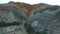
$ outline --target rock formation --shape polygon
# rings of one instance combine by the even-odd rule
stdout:
[[[28,29],[29,26],[35,31],[33,32],[30,31],[32,30],[28,31],[32,34],[33,33],[37,34],[38,31],[38,34],[41,34],[42,31],[43,33],[46,32],[48,34],[60,34],[60,26],[59,28],[60,24],[60,6],[54,5],[50,5],[42,3],[33,5],[27,4],[26,3],[14,2],[10,1],[12,2],[10,2],[6,4],[0,4],[0,21],[11,22],[17,21],[22,22],[26,22],[25,29],[27,27]],[[30,29],[30,28],[29,27],[29,29]]]

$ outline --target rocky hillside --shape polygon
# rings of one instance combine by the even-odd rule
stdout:
[[[1,10],[3,6],[4,11],[6,7],[6,10],[10,9],[9,8],[13,9],[11,8],[15,8],[20,11],[17,11],[20,13],[21,11],[23,15],[25,20],[30,16],[30,13],[31,15],[34,11],[35,10],[39,8],[39,7],[43,7],[45,5],[41,4],[31,5],[29,4],[17,2],[13,2],[11,1],[8,3],[4,4],[0,4]]]
[[[59,29],[60,28],[59,25],[60,25],[60,6],[56,6],[55,4],[54,6],[46,6],[35,11],[35,12],[29,16],[29,20],[27,21],[28,23],[27,24],[29,24],[29,26],[31,26],[32,29],[31,30],[33,29],[33,31],[38,32],[41,34],[43,32],[43,33],[47,33],[48,34],[49,33],[49,34],[60,34],[59,32],[60,30]],[[27,27],[28,28],[28,27]],[[58,30],[59,30],[59,31]],[[31,32],[31,31],[30,31]],[[36,33],[37,34],[37,33]]]
[[[60,26],[59,28],[60,24],[60,6],[54,5],[50,5],[42,3],[33,5],[27,4],[26,3],[14,2],[10,1],[12,2],[10,2],[6,4],[0,4],[0,21],[11,22],[17,21],[25,23],[23,25],[28,33],[31,34],[60,34]]]

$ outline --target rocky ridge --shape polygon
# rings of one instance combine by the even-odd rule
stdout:
[[[45,4],[44,3],[32,5],[24,3],[16,2],[12,2],[12,1],[6,4],[0,4],[0,21],[12,22],[17,21],[24,23],[24,26],[23,24],[22,26],[26,27],[24,28],[29,30],[26,30],[29,34],[42,34],[40,33],[46,34],[44,33],[49,34],[60,34],[60,26],[59,28],[60,24],[60,6],[55,5],[51,5]],[[26,26],[25,24],[26,23]]]

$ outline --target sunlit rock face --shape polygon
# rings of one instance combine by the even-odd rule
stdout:
[[[42,32],[42,31],[46,31],[50,29],[47,29],[49,26],[48,25],[51,25],[52,28],[54,27],[53,25],[56,22],[54,20],[57,19],[57,18],[60,19],[60,18],[58,18],[59,16],[57,17],[57,15],[60,15],[58,14],[60,12],[60,7],[59,6],[45,6],[45,8],[36,10],[33,14],[31,14],[28,21],[28,24],[30,24],[34,28],[34,31],[36,31],[36,32]],[[57,24],[57,22],[60,23],[57,21],[56,24]],[[60,21],[60,20],[59,21]],[[51,24],[52,24],[52,25]],[[53,27],[52,27],[53,26]],[[50,32],[51,32],[51,31]]]

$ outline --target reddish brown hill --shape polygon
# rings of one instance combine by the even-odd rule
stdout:
[[[27,17],[33,12],[31,11],[37,10],[35,9],[45,6],[41,4],[29,5],[31,4],[29,4],[17,2],[10,2],[7,4],[12,4],[12,6],[18,8],[18,9],[22,9],[23,10],[23,14],[24,12],[26,17],[27,15]]]
[[[22,10],[23,13],[26,18],[28,18],[30,14],[32,14],[34,10],[35,10],[44,6],[45,5],[39,4],[31,5],[29,4],[17,2],[11,2],[13,1],[10,2],[6,4],[0,4],[0,7],[13,7],[19,9],[17,10]]]

